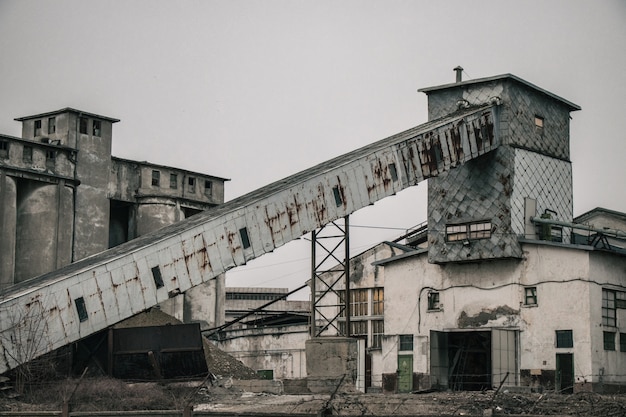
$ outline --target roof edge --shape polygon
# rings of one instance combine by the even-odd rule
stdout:
[[[99,119],[110,121],[111,123],[115,123],[121,121],[118,119],[109,117],[76,109],[69,107],[68,107],[53,111],[47,112],[34,115],[21,117],[13,119],[16,121],[23,121],[36,118],[44,117],[56,114],[68,112],[86,116]]]
[[[570,108],[570,111],[576,111],[581,110],[580,106],[574,103],[546,90],[519,77],[509,73],[493,76],[452,83],[418,89],[417,91],[427,94],[434,91],[442,90],[464,86],[474,84],[484,83],[498,80],[509,79],[517,82],[535,90],[563,103]]]

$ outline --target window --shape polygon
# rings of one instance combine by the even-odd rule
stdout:
[[[351,331],[350,336],[367,336],[367,329],[368,321],[351,321],[350,323]],[[346,335],[346,321],[339,321],[339,333]]]
[[[437,292],[429,292],[428,295],[428,310],[439,310],[440,308],[440,294]]]
[[[83,134],[87,134],[88,132],[88,127],[87,129],[88,123],[88,119],[83,117],[81,117],[79,121],[79,133]]]
[[[195,178],[193,177],[189,177],[188,180],[188,191],[192,193],[195,193]]]
[[[573,337],[572,330],[557,330],[556,333],[556,348],[572,348],[573,346]]]
[[[97,120],[93,120],[92,125],[92,135],[95,136],[100,137],[101,135],[101,121]]]
[[[537,305],[537,288],[535,287],[525,287],[524,290],[525,291],[524,302],[525,305]]]
[[[239,231],[243,248],[246,249],[250,247],[251,245],[251,243],[249,237],[248,232],[246,227],[239,229]]]
[[[620,352],[626,352],[626,333],[620,333],[619,335],[620,341],[619,339],[620,345]]]
[[[159,266],[156,266],[151,268],[151,270],[155,284],[157,289],[161,288],[165,285],[164,284]]]
[[[56,121],[55,117],[51,117],[49,118],[48,119],[48,134],[54,134],[56,131]]]
[[[402,351],[413,351],[413,335],[400,335],[399,338],[399,350]]]
[[[371,320],[372,330],[372,339],[371,344],[372,342],[371,348],[381,348],[382,344],[382,337],[384,334],[384,320]]]
[[[205,180],[204,193],[206,196],[211,197],[212,195],[212,182],[209,180]]]
[[[177,178],[177,174],[170,174],[170,188],[173,189],[177,189],[177,183],[178,185]]]
[[[79,297],[74,300],[80,322],[85,322],[88,318],[88,313],[87,311],[85,302],[83,297]]]
[[[50,165],[54,165],[54,164],[56,157],[56,151],[54,150],[47,150],[46,153],[46,164]]]
[[[603,331],[603,338],[604,350],[611,351],[615,351],[616,347],[615,342],[615,337],[616,333],[614,332],[609,332],[605,331],[604,333]]]
[[[374,288],[372,291],[372,315],[384,315],[384,288]]]
[[[343,203],[343,201],[340,190],[338,186],[334,186],[336,187],[333,187],[333,193],[335,202],[337,207],[340,207]]]
[[[394,182],[398,180],[398,176],[397,169],[395,163],[392,163],[388,165],[392,181],[394,181]]]
[[[2,140],[1,142],[0,140],[0,158],[8,158],[9,154],[9,142],[7,141]]]
[[[24,145],[23,150],[22,158],[24,162],[32,162],[33,150],[33,148],[29,146],[25,146]]]
[[[351,316],[368,316],[368,289],[360,289],[351,291]]]
[[[40,120],[35,120],[34,123],[34,136],[40,136],[42,133],[42,121]]]
[[[446,241],[451,242],[490,238],[491,234],[491,222],[474,222],[472,223],[467,223],[463,224],[446,226]]]
[[[259,379],[266,380],[273,380],[273,370],[257,370],[256,373],[259,378]]]
[[[602,325],[607,326],[616,327],[616,295],[615,291],[608,290],[602,289]]]
[[[544,125],[544,118],[540,116],[536,115],[535,116],[535,120],[534,118],[536,128],[539,129],[543,129]]]
[[[160,185],[160,171],[156,170],[152,170],[152,176],[151,185],[154,186],[159,187]]]

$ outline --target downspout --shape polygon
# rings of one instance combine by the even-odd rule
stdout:
[[[77,169],[79,154],[79,132],[80,120],[82,116],[82,112],[78,112],[78,118],[76,119],[75,134],[76,134],[75,139],[76,143],[75,145],[76,153],[76,157],[74,163],[73,175],[74,179],[73,199],[72,222],[72,231],[71,254],[71,263],[76,261],[75,256],[76,227],[77,209],[77,204],[78,180]],[[69,136],[69,129],[68,134]]]

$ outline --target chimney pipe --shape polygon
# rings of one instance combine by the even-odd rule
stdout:
[[[463,69],[461,66],[457,66],[454,70],[456,73],[456,83],[458,83],[462,82],[462,73]]]

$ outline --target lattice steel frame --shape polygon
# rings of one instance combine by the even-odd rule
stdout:
[[[350,304],[351,300],[350,293],[350,271],[349,264],[350,260],[349,241],[349,216],[344,216],[343,226],[336,220],[323,226],[318,230],[311,233],[311,317],[310,334],[313,338],[321,336],[323,332],[333,327],[339,336],[350,337]],[[324,304],[328,299],[329,294],[336,295],[332,299],[341,300],[339,285],[343,278],[345,283],[344,302],[336,304]],[[343,332],[338,324],[338,320],[344,312],[346,326]],[[317,259],[318,248],[324,255],[318,263]],[[334,313],[331,317],[328,313],[328,309]],[[341,250],[343,248],[343,260]]]

